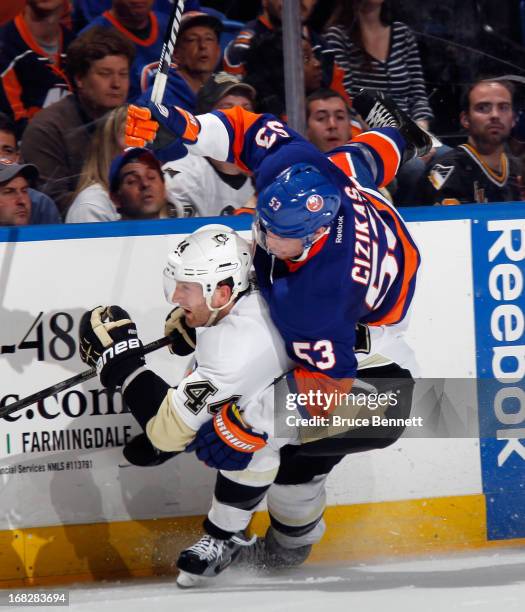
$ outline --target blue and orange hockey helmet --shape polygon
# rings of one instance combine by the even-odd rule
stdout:
[[[317,229],[331,224],[335,218],[341,203],[341,198],[339,188],[317,168],[313,165],[308,163],[297,163],[282,171],[273,182],[259,193],[257,204],[257,220],[263,232],[269,231],[283,238],[302,238],[306,248],[312,244],[312,236]]]

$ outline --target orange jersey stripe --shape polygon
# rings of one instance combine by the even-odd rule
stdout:
[[[234,139],[231,145],[235,163],[243,170],[252,174],[251,172],[240,159],[243,150],[245,134],[253,124],[260,116],[259,114],[255,114],[247,111],[241,107],[237,106],[229,109],[220,110],[225,116],[232,127],[234,132]]]
[[[377,152],[383,162],[384,168],[384,175],[382,183],[377,186],[381,187],[387,185],[393,180],[400,164],[400,156],[399,152],[393,143],[387,138],[376,132],[365,132],[355,137],[354,142],[361,142],[366,144]]]
[[[29,114],[22,101],[21,97],[22,93],[22,89],[15,72],[14,68],[12,68],[3,74],[2,83],[5,95],[10,105],[15,121],[17,121],[25,118],[29,118]]]
[[[104,17],[118,30],[128,39],[137,45],[142,46],[150,46],[157,40],[159,32],[158,23],[157,19],[154,13],[150,11],[149,15],[151,22],[151,29],[150,36],[146,39],[140,39],[127,29],[114,17],[110,11],[106,11],[101,15]]]
[[[223,66],[224,70],[230,74],[240,76],[244,76],[245,72],[244,65],[240,65],[236,66],[232,65],[227,62],[226,58],[224,58],[223,62]]]
[[[183,115],[186,121],[186,125],[184,133],[182,134],[182,138],[193,144],[197,140],[200,130],[200,126],[197,120],[192,114],[185,110],[181,108],[176,106],[177,111],[182,115]]]
[[[353,165],[351,164],[350,157],[349,153],[343,152],[342,151],[330,156],[329,159],[340,169],[348,176],[355,176]]]
[[[329,395],[336,393],[341,397],[341,395],[350,393],[354,380],[353,378],[346,378],[336,379],[317,371],[315,372],[307,370],[300,366],[294,369],[293,374],[298,393],[311,397],[310,392],[316,396],[318,392]],[[337,406],[335,402],[330,408],[316,404],[308,403],[305,407],[308,413],[313,416],[326,416],[332,413]]]
[[[390,311],[380,320],[369,324],[374,326],[396,324],[402,319],[404,307],[407,299],[410,286],[417,272],[419,261],[418,252],[408,239],[406,230],[394,211],[386,204],[366,191],[366,197],[379,211],[388,213],[394,221],[397,229],[397,238],[401,240],[405,261],[401,290],[398,299]]]

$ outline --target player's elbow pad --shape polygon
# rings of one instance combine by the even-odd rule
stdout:
[[[131,412],[142,428],[145,432],[147,422],[155,415],[165,399],[170,387],[160,376],[149,370],[145,370],[135,377],[127,386],[123,394],[124,399]]]

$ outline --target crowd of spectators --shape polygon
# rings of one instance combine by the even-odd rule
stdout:
[[[256,196],[252,179],[235,165],[211,159],[180,157],[181,146],[166,149],[159,157],[145,149],[124,150],[124,125],[128,103],[144,103],[150,96],[173,0],[16,0],[17,11],[0,12],[0,225],[95,222],[171,217],[239,214],[253,208]],[[423,0],[417,4],[408,0],[300,0],[306,115],[305,136],[323,152],[342,145],[367,127],[352,109],[352,98],[362,87],[384,91],[419,124],[440,136],[446,145],[404,166],[387,193],[396,206],[409,206],[516,201],[525,199],[525,122],[520,80],[524,75],[523,33],[514,26],[519,13],[519,0],[509,0],[503,13],[497,11],[492,0]],[[238,105],[252,111],[273,113],[286,122],[282,28],[282,0],[231,2],[187,0],[163,101],[197,114]],[[466,20],[462,34],[455,37],[454,17]],[[466,65],[462,48],[474,59]],[[507,55],[499,58],[497,41]]]

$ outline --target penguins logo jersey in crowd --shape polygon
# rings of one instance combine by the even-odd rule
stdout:
[[[418,194],[421,198],[421,203],[426,203],[450,205],[465,203],[476,203],[518,201],[523,199],[523,186],[517,165],[513,159],[502,153],[500,160],[500,171],[496,172],[487,165],[479,156],[475,148],[468,144],[463,144],[441,158],[424,177],[420,185],[421,189]]]

